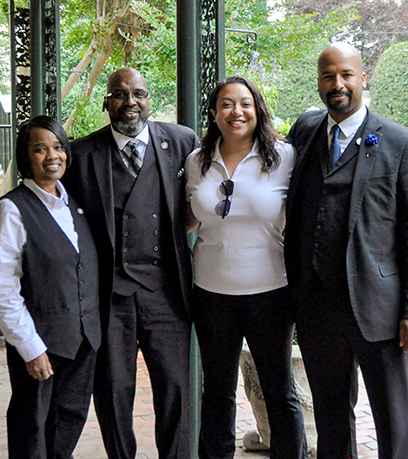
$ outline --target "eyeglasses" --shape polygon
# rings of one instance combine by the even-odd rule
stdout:
[[[148,92],[143,90],[137,90],[133,92],[131,92],[123,90],[117,90],[112,93],[107,94],[106,98],[111,97],[115,98],[113,99],[122,100],[127,100],[129,97],[130,94],[134,100],[142,101],[145,100],[148,96]]]
[[[234,188],[234,182],[231,180],[226,180],[221,183],[219,187],[221,192],[225,197],[225,199],[217,203],[215,210],[216,214],[222,217],[223,219],[229,214],[231,206],[231,202],[229,199],[230,195],[232,197],[233,192]]]

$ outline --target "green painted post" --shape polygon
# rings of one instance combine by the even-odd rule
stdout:
[[[201,136],[201,121],[200,117],[201,109],[201,22],[200,15],[201,11],[200,0],[177,0],[177,115],[178,123],[188,126],[194,130]],[[198,445],[199,435],[202,377],[201,362],[196,335],[193,328],[192,334],[190,359],[191,415],[192,424],[191,429],[191,459],[198,459]],[[194,245],[195,235],[190,235],[189,240],[190,246]]]
[[[217,42],[216,51],[216,59],[217,79],[221,80],[225,78],[225,0],[216,0],[216,44]]]

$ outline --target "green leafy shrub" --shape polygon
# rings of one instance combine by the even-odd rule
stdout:
[[[390,46],[382,55],[375,69],[372,81],[370,85],[370,108],[377,113],[395,121],[408,127],[408,42],[400,42],[400,43]]]

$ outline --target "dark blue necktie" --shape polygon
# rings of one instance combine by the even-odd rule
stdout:
[[[332,138],[330,148],[330,154],[333,166],[336,164],[339,159],[341,155],[341,148],[339,140],[340,128],[338,124],[334,124],[331,130],[332,134]]]

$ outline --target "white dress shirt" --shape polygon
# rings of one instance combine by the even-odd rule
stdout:
[[[187,198],[191,203],[193,213],[200,224],[197,231],[197,239],[194,249],[194,278],[197,285],[205,290],[217,293],[232,295],[243,295],[260,293],[276,289],[287,285],[287,281],[283,253],[283,230],[285,223],[285,207],[290,177],[295,161],[295,154],[293,146],[278,140],[275,147],[281,158],[281,162],[278,168],[270,172],[261,172],[262,160],[258,152],[256,141],[250,152],[238,165],[230,177],[220,154],[218,140],[211,166],[203,178],[201,174],[201,165],[198,160],[198,149],[191,153],[186,160],[187,190]],[[219,188],[221,182],[231,178],[234,183],[230,212],[224,219],[216,213],[215,208],[218,202],[225,199]]]
[[[25,245],[27,241],[27,235],[20,212],[15,204],[10,199],[4,198],[0,202],[0,327],[7,341],[16,348],[24,360],[28,362],[34,359],[46,351],[46,347],[43,341],[36,331],[34,322],[20,293],[20,279],[23,275],[22,268],[22,259]],[[40,188],[32,179],[25,179],[24,183],[42,202],[75,248],[79,253],[78,236],[74,228],[73,218],[68,205],[68,196],[62,184],[57,180],[56,185],[61,196],[57,197]]]
[[[342,121],[343,122],[337,123],[329,114],[328,119],[327,131],[328,139],[328,146],[330,150],[330,146],[333,134],[331,132],[333,125],[338,124],[340,128],[339,140],[341,149],[341,153],[343,153],[353,138],[359,128],[363,122],[366,116],[367,112],[367,108],[364,104],[358,111],[351,116]]]

